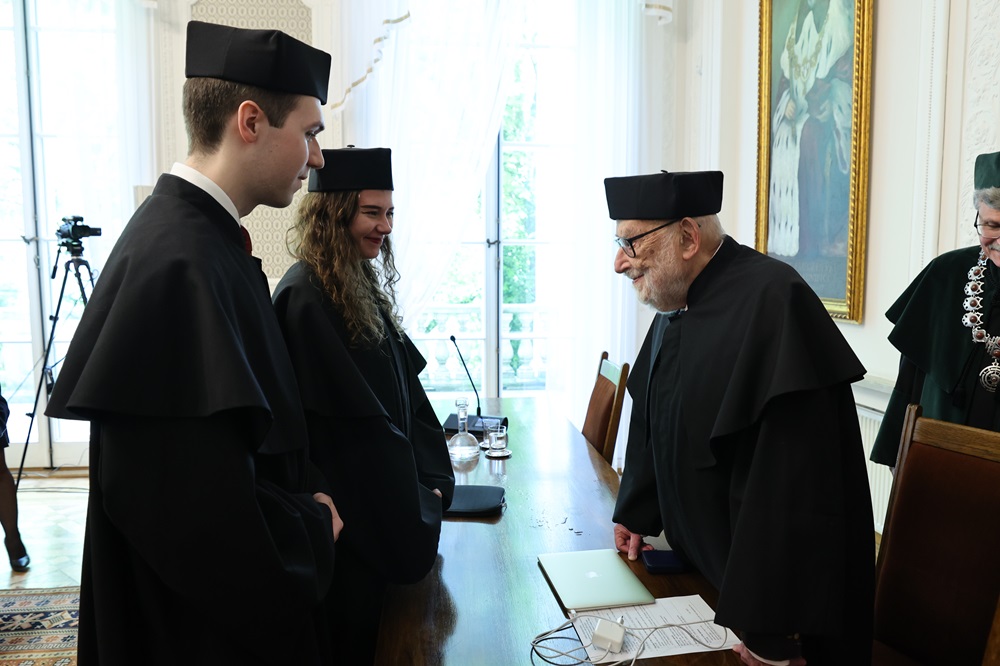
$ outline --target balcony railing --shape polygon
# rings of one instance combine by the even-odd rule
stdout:
[[[427,366],[420,376],[426,392],[453,392],[468,390],[468,379],[449,338],[452,334],[457,337],[470,372],[478,385],[482,386],[485,374],[483,361],[485,338],[482,310],[479,305],[436,305],[424,311],[416,322],[405,322],[407,330],[415,344],[427,361]],[[501,314],[500,365],[501,386],[504,393],[543,390],[546,385],[547,346],[549,342],[545,313],[537,304],[523,305],[505,305]]]

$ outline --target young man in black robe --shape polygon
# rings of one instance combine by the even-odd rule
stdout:
[[[320,603],[331,579],[336,535],[341,526],[333,503],[310,477],[306,428],[293,370],[271,304],[260,260],[253,257],[239,220],[258,205],[287,206],[311,170],[324,164],[315,136],[323,127],[321,108],[327,92],[331,56],[275,30],[244,30],[192,21],[188,26],[184,106],[190,144],[188,159],[160,177],[151,196],[140,206],[118,240],[77,329],[47,411],[48,416],[91,420],[90,495],[82,574],[79,647],[79,664],[260,664],[315,665],[329,663],[329,646]]]
[[[975,166],[973,203],[977,213],[975,223],[979,244],[945,253],[931,261],[889,309],[885,315],[895,325],[888,339],[901,355],[899,371],[871,456],[872,461],[892,467],[896,465],[906,406],[911,403],[922,404],[923,416],[988,430],[1000,431],[1000,314],[997,304],[1000,297],[1000,157],[1000,153],[978,155]]]
[[[866,664],[870,661],[874,575],[873,517],[859,427],[850,384],[865,372],[813,291],[790,266],[740,245],[725,235],[717,216],[722,200],[722,172],[663,173],[605,180],[610,216],[618,222],[615,270],[631,279],[640,300],[658,311],[627,382],[633,401],[625,466],[614,516],[616,546],[633,560],[644,547],[641,535],[664,533],[671,546],[719,589],[716,622],[737,631],[743,642],[736,649],[746,664]]]
[[[393,286],[398,279],[390,236],[394,225],[393,184],[389,148],[349,148],[324,151],[324,168],[311,172],[307,194],[301,200],[296,228],[294,254],[299,260],[285,275],[274,292],[275,307],[296,371],[310,435],[312,459],[332,485],[331,494],[347,525],[338,546],[338,555],[327,605],[332,626],[350,636],[336,651],[341,663],[361,665],[374,663],[383,601],[389,584],[414,583],[426,577],[436,560],[443,513],[451,503],[455,482],[442,427],[417,376],[427,364],[399,323]],[[381,543],[388,533],[399,548],[386,548]]]

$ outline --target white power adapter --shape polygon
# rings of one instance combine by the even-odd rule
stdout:
[[[612,653],[618,653],[621,651],[625,636],[625,628],[621,621],[617,622],[603,619],[599,619],[596,626],[591,640],[593,645],[598,648],[605,649]]]

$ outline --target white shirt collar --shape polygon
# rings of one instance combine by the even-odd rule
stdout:
[[[230,213],[236,222],[240,225],[240,217],[237,209],[228,195],[214,181],[195,169],[185,164],[175,162],[170,170],[170,174],[180,178],[203,190],[209,194]]]

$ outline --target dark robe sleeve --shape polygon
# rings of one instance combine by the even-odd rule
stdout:
[[[614,523],[620,523],[634,533],[645,535],[658,535],[662,530],[662,521],[659,509],[656,480],[653,461],[650,447],[633,441],[630,437],[626,453],[626,458],[613,518]]]
[[[868,485],[853,397],[847,385],[780,396],[767,405],[758,429],[738,444],[734,454],[731,491],[732,543],[717,606],[718,623],[754,634],[785,636],[797,633],[848,655],[870,654],[872,598],[874,582],[874,528],[869,495],[855,490]],[[838,663],[859,663],[846,658]]]
[[[411,438],[420,483],[426,487],[439,490],[442,494],[444,511],[451,506],[455,485],[454,472],[449,458],[443,431],[430,403],[425,399],[423,405],[414,412],[414,419],[411,424],[412,433]]]
[[[910,403],[921,403],[921,394],[925,375],[913,362],[901,355],[897,378],[886,407],[878,433],[874,442],[870,459],[874,462],[892,467],[896,467],[906,409]]]
[[[321,492],[331,496],[331,489],[328,481],[322,473],[318,466],[310,460],[306,466],[305,473],[306,483],[305,487],[315,492]]]
[[[651,351],[654,346],[654,340],[662,336],[665,324],[660,317],[651,328],[636,359],[628,381],[628,391],[633,401],[624,467],[612,521],[622,524],[634,533],[645,535],[659,535],[663,528],[663,520],[660,512],[654,461],[646,430],[647,424],[645,417],[647,390],[651,359],[657,355]]]
[[[437,489],[442,493],[443,509],[447,510],[453,498],[455,482],[454,473],[448,453],[442,426],[417,376],[423,369],[426,363],[407,335],[403,341],[412,375],[410,379],[411,431],[410,438],[412,445],[420,483],[428,488]]]
[[[436,557],[442,518],[442,500],[419,480],[413,449],[409,441],[383,417],[374,416],[355,419],[333,419],[312,413],[307,416],[313,455],[329,481],[334,502],[345,525],[338,544],[363,554],[366,563],[377,570],[388,582],[411,583],[421,580],[430,570]],[[405,556],[401,557],[399,549],[386,546],[386,540],[405,545]]]
[[[101,422],[99,469],[90,471],[98,479],[105,514],[137,554],[173,592],[196,603],[208,589],[250,618],[298,614],[319,604],[331,580],[334,554],[330,511],[307,494],[293,494],[260,477],[254,455],[248,450],[249,430],[236,411],[207,418],[187,419],[109,417]]]

